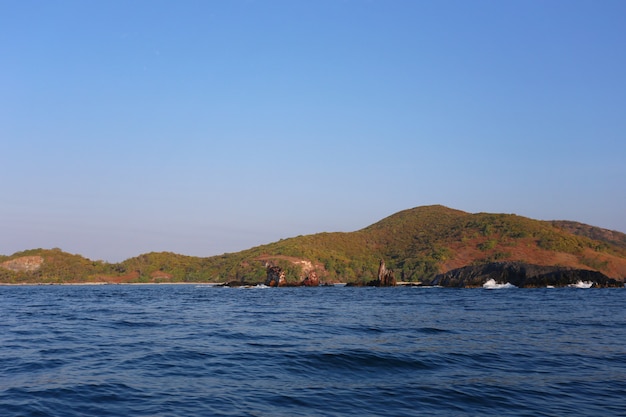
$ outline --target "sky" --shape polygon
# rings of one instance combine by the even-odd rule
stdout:
[[[96,260],[116,262],[151,251],[167,251],[196,256],[213,256],[300,235],[361,229],[401,210],[436,203],[468,212],[512,213],[541,220],[565,219],[626,232],[626,4],[621,0],[475,0],[374,0],[84,1],[0,0],[0,255],[36,248],[58,248]]]

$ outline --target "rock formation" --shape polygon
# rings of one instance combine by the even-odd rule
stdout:
[[[16,272],[31,272],[36,271],[40,269],[44,261],[43,257],[39,256],[24,256],[17,258],[0,263],[0,266],[6,269]]]
[[[319,286],[319,279],[315,271],[309,271],[308,275],[305,278],[301,283],[300,285],[303,286]]]
[[[447,287],[479,287],[492,278],[498,283],[509,283],[518,287],[543,287],[550,286],[561,287],[575,284],[580,281],[593,282],[593,287],[614,287],[623,286],[623,284],[597,271],[549,266],[544,266],[514,262],[499,262],[480,265],[467,266],[449,271],[438,275],[431,281],[431,285],[437,285]]]
[[[387,269],[384,260],[380,258],[378,273],[378,279],[369,282],[368,286],[384,287],[395,286],[397,284],[393,270]]]
[[[267,270],[267,276],[265,281],[265,285],[272,287],[277,287],[286,285],[285,272],[279,267],[268,263]]]

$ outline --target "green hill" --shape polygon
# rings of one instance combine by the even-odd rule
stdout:
[[[79,255],[71,254],[64,252],[59,248],[52,249],[35,249],[19,252],[9,256],[0,257],[0,282],[5,283],[78,283],[88,281],[97,281],[97,275],[116,274],[115,265],[97,261],[92,261]]]
[[[469,265],[476,265],[497,261],[525,262],[539,265],[569,267],[599,271],[610,277],[622,280],[626,277],[626,235],[574,222],[558,221],[539,221],[511,214],[468,213],[441,206],[425,206],[402,211],[358,231],[346,233],[322,233],[285,239],[239,252],[204,258],[180,255],[166,252],[144,254],[117,264],[93,262],[78,255],[71,255],[58,250],[36,250],[23,252],[0,258],[0,281],[5,282],[221,282],[232,281],[259,282],[264,280],[267,262],[282,267],[287,273],[287,280],[297,282],[314,270],[323,282],[365,282],[371,280],[377,272],[379,258],[385,259],[388,268],[394,269],[398,279],[404,281],[424,281],[432,279],[436,274]],[[9,267],[17,258],[40,255],[43,261],[37,270],[17,270]]]

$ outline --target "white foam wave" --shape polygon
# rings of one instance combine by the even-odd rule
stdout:
[[[581,281],[579,280],[578,282],[574,284],[570,284],[569,287],[576,288],[590,288],[593,286],[593,282],[585,281]]]
[[[511,283],[499,284],[493,279],[490,279],[483,284],[483,288],[490,289],[501,289],[514,288],[518,288]]]
[[[242,289],[259,289],[272,288],[264,284],[258,284],[256,285],[247,285],[237,286],[233,288]]]

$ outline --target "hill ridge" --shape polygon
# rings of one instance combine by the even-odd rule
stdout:
[[[323,282],[367,282],[375,276],[379,258],[383,258],[399,279],[405,281],[422,281],[460,267],[506,261],[598,271],[612,278],[623,280],[626,275],[626,234],[571,221],[541,221],[513,214],[491,213],[470,213],[440,205],[428,205],[402,210],[354,232],[326,232],[288,238],[237,252],[208,257],[196,257],[167,252],[153,252],[139,255],[118,263],[95,262],[78,255],[67,254],[59,249],[34,249],[0,257],[0,264],[25,256],[41,256],[44,260],[38,270],[18,271],[0,267],[0,282],[222,282],[234,280],[256,282],[263,280],[267,263],[275,264],[286,270],[288,280],[297,281],[313,269]]]

